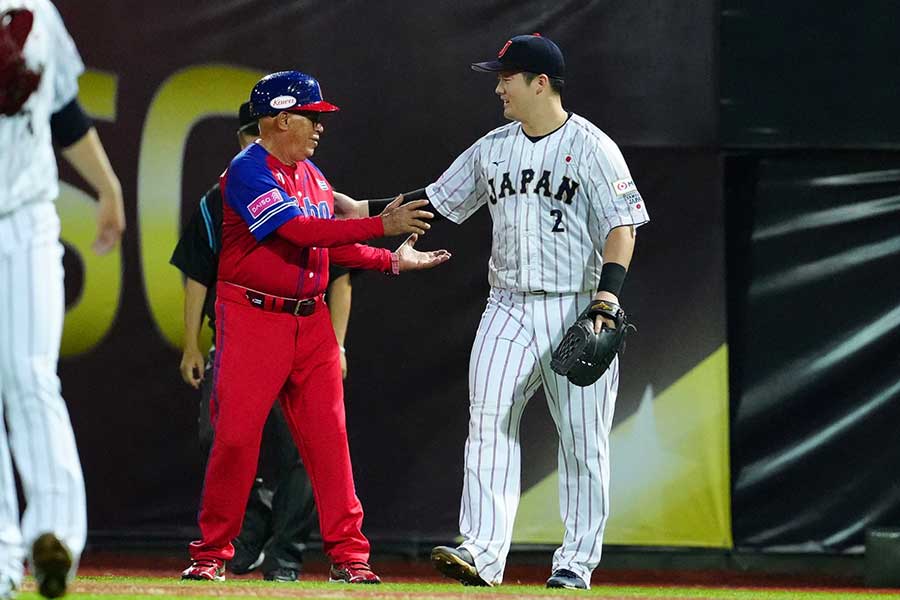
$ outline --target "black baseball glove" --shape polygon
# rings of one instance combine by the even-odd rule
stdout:
[[[636,331],[636,327],[630,323],[621,307],[609,301],[594,300],[569,329],[552,355],[551,366],[553,371],[568,378],[575,385],[585,387],[597,381],[605,372],[618,352],[624,347],[625,339],[630,331]],[[599,334],[594,333],[594,323],[596,315],[601,315],[615,322],[615,329],[608,328],[605,324]]]
[[[22,50],[33,23],[33,14],[27,10],[16,10],[0,14],[0,114],[11,116],[17,114],[39,84],[42,75],[31,70],[26,65]]]

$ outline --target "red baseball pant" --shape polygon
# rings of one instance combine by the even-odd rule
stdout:
[[[279,398],[293,437],[310,478],[318,511],[324,550],[333,563],[359,560],[368,562],[370,546],[361,531],[363,511],[355,492],[347,438],[338,347],[326,305],[319,299],[313,314],[304,317],[265,311],[250,305],[239,289],[221,282],[217,287],[217,327],[213,393],[210,404],[215,435],[207,466],[199,515],[200,539],[189,544],[192,559],[214,558],[229,561],[235,553],[231,541],[239,534],[247,501],[256,471],[263,426],[275,399]]]

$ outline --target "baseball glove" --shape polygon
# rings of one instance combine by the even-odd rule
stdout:
[[[623,310],[616,303],[600,300],[594,300],[569,329],[552,355],[551,367],[554,372],[567,377],[570,382],[581,387],[585,387],[597,381],[605,372],[618,352],[624,347],[625,339],[630,331],[636,331],[636,327],[629,322]],[[601,315],[615,322],[615,329],[608,328],[605,324],[599,334],[594,334],[594,323],[596,315]]]
[[[11,116],[17,114],[39,84],[42,75],[31,70],[26,66],[23,50],[24,45],[33,23],[33,14],[27,10],[15,10],[0,15],[0,114]]]

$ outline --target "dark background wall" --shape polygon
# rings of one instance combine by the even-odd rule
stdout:
[[[900,446],[896,443],[900,409],[900,281],[897,273],[900,243],[900,119],[896,110],[900,81],[897,58],[900,44],[893,25],[900,17],[900,5],[889,2],[793,2],[769,3],[723,0],[721,27],[721,143],[725,160],[726,207],[729,244],[729,339],[731,344],[733,509],[735,545],[744,548],[790,551],[836,552],[860,549],[867,527],[893,525],[900,521]]]
[[[725,341],[725,313],[720,309],[727,288],[731,374],[735,544],[740,547],[841,551],[859,544],[865,526],[897,520],[896,460],[891,425],[897,422],[896,222],[900,119],[896,110],[899,5],[885,2],[688,0],[509,2],[264,2],[134,3],[64,0],[58,5],[89,67],[115,74],[118,84],[116,120],[98,126],[125,187],[129,226],[124,243],[121,305],[107,338],[87,355],[65,358],[59,366],[87,474],[92,539],[191,536],[200,481],[194,393],[178,380],[178,349],[161,338],[150,315],[139,247],[142,227],[136,208],[138,151],[150,106],[164,80],[190,65],[230,64],[266,72],[291,67],[315,73],[342,111],[331,123],[316,161],[337,188],[358,196],[383,196],[427,183],[476,138],[502,121],[490,78],[468,70],[468,63],[492,56],[510,35],[540,31],[560,42],[571,64],[566,105],[595,122],[619,143],[655,221],[642,236],[624,300],[640,316],[642,328],[625,357],[617,423],[632,414],[647,383],[662,390]],[[367,530],[384,539],[394,535],[446,537],[454,535],[465,423],[465,361],[486,291],[487,214],[456,230],[436,228],[429,242],[453,249],[454,261],[441,271],[391,283],[370,274],[357,277],[349,346],[348,414],[360,495],[367,501]],[[181,193],[185,213],[232,156],[234,120],[214,117],[196,124],[186,145]],[[554,433],[544,410],[527,416],[523,434],[542,443],[526,448],[525,488],[551,471]],[[439,311],[421,304],[424,293],[440,298]],[[215,90],[196,89],[196,104],[203,104]],[[78,287],[77,257],[69,284]]]
[[[225,3],[160,0],[149,5],[100,2],[62,2],[59,7],[89,67],[116,77],[116,120],[97,125],[124,185],[130,226],[124,240],[121,306],[106,338],[88,353],[63,358],[60,369],[85,468],[93,540],[193,536],[201,473],[196,437],[196,395],[178,377],[179,350],[160,335],[159,319],[180,320],[177,304],[164,316],[150,312],[147,298],[178,273],[148,266],[146,245],[163,243],[145,192],[180,176],[182,219],[234,154],[234,118],[205,118],[193,124],[178,171],[161,174],[159,182],[148,181],[142,144],[180,118],[178,111],[156,121],[150,115],[174,75],[199,65],[230,65],[266,72],[292,67],[316,74],[327,97],[343,109],[331,120],[315,160],[337,188],[358,197],[380,197],[429,183],[476,138],[503,122],[492,76],[471,72],[469,63],[494,56],[509,36],[539,31],[553,38],[565,49],[570,66],[565,106],[592,120],[618,142],[660,227],[642,237],[627,290],[628,305],[651,335],[636,337],[624,359],[617,423],[633,414],[647,386],[662,391],[725,342],[722,215],[715,84],[716,9],[710,1],[646,2],[580,1],[508,3],[456,2]],[[459,228],[436,227],[424,244],[453,250],[454,260],[441,270],[393,280],[367,273],[356,277],[349,340],[350,377],[346,387],[348,421],[358,491],[366,506],[366,531],[376,539],[423,537],[445,540],[455,537],[467,416],[466,363],[487,290],[486,265],[490,242],[488,215],[482,213]],[[538,393],[525,421],[525,490],[555,470],[556,433]],[[214,84],[186,89],[179,108],[184,114],[210,104],[219,87]],[[78,299],[78,258],[70,255],[70,298]],[[679,297],[694,309],[674,313],[656,300]],[[675,357],[669,349],[691,330],[691,342]],[[179,201],[156,195],[152,203]],[[686,246],[684,231],[695,231]]]

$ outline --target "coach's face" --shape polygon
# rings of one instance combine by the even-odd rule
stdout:
[[[504,116],[509,119],[520,121],[527,115],[534,95],[522,72],[509,72],[505,71],[498,74],[498,82],[494,92],[500,97],[503,104]]]
[[[324,131],[324,126],[320,121],[321,114],[316,112],[303,112],[299,113],[283,112],[278,115],[289,135],[291,151],[291,160],[300,161],[312,157],[318,145],[321,135]]]

